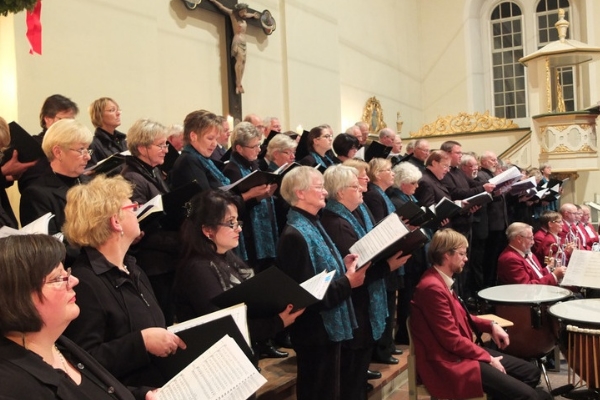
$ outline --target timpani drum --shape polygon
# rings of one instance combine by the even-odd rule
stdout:
[[[560,347],[567,360],[568,365],[575,374],[579,375],[580,379],[587,383],[588,388],[593,389],[600,387],[600,299],[582,299],[558,303],[549,308],[549,314],[554,318],[556,335],[559,340]],[[576,387],[583,385],[569,370],[569,382]]]
[[[555,286],[528,284],[514,284],[512,285],[503,285],[492,287],[479,291],[478,296],[495,306],[495,314],[513,322],[514,326],[506,328],[509,335],[510,345],[503,352],[521,358],[539,358],[547,354],[555,347],[556,337],[552,328],[552,323],[547,312],[549,306],[572,296],[572,291]]]

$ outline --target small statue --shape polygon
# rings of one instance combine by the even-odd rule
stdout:
[[[231,53],[233,58],[235,58],[236,92],[238,94],[243,94],[244,90],[242,84],[242,80],[245,68],[247,49],[246,35],[247,25],[246,19],[252,18],[257,19],[261,19],[261,14],[258,12],[249,13],[248,10],[249,6],[244,3],[238,3],[231,9],[226,7],[217,0],[209,0],[222,12],[230,16],[233,27],[234,34],[231,46]]]

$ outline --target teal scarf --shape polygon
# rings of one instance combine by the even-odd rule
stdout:
[[[288,212],[287,224],[299,231],[306,242],[308,248],[311,261],[315,274],[317,274],[324,270],[330,271],[335,270],[336,272],[334,279],[340,279],[345,273],[345,266],[341,256],[319,222],[315,225],[299,212],[292,209]],[[347,299],[332,309],[321,311],[321,316],[323,320],[325,328],[331,341],[338,342],[353,339],[353,329],[357,328],[357,324],[351,299]],[[324,242],[329,247],[330,251],[323,251]]]
[[[373,337],[376,341],[381,337],[384,330],[388,313],[386,299],[386,287],[383,277],[370,283],[368,287],[370,302],[369,313]],[[343,205],[335,200],[328,200],[327,204],[325,208],[349,222],[352,226],[360,239],[369,231],[374,227],[372,220],[365,207],[362,203],[357,209],[365,223],[365,227],[362,226],[357,218]]]
[[[371,184],[374,188],[382,197],[383,198],[386,205],[387,211],[387,215],[391,214],[391,213],[395,212],[395,207],[391,200],[379,186],[375,184]]]
[[[334,164],[333,160],[326,154],[324,155],[326,156],[322,157],[317,153],[313,151],[310,152],[310,153],[318,164],[326,168]]]
[[[183,148],[182,152],[188,153],[196,157],[200,162],[205,169],[217,180],[224,186],[230,184],[230,180],[217,168],[211,159],[203,156],[191,145],[187,144]]]
[[[277,225],[275,219],[275,212],[273,198],[271,197],[262,200],[250,210],[250,215],[252,233],[254,238],[254,244],[257,260],[261,260],[269,258],[275,258],[276,254],[276,245],[278,238],[278,234]],[[238,162],[235,157],[231,157],[230,162],[238,166],[243,178],[252,172],[251,169]],[[243,260],[248,260],[247,251],[241,235],[239,248],[240,256]]]

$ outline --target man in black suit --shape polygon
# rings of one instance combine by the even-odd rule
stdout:
[[[508,226],[508,221],[506,203],[504,194],[494,197],[493,201],[487,205],[488,235],[486,242],[484,258],[485,262],[484,267],[484,287],[495,286],[496,282],[497,264],[498,257],[507,244],[506,240],[505,231]],[[482,183],[486,183],[497,174],[498,162],[495,152],[487,151],[482,154],[480,161],[480,168],[477,179]]]
[[[429,142],[425,139],[419,139],[414,143],[413,153],[405,157],[402,162],[406,161],[416,166],[423,174],[425,171],[425,163],[428,158],[430,154],[430,147]]]

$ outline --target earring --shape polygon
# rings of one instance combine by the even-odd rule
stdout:
[[[124,236],[124,232],[122,228],[120,231],[120,236],[123,237]]]

